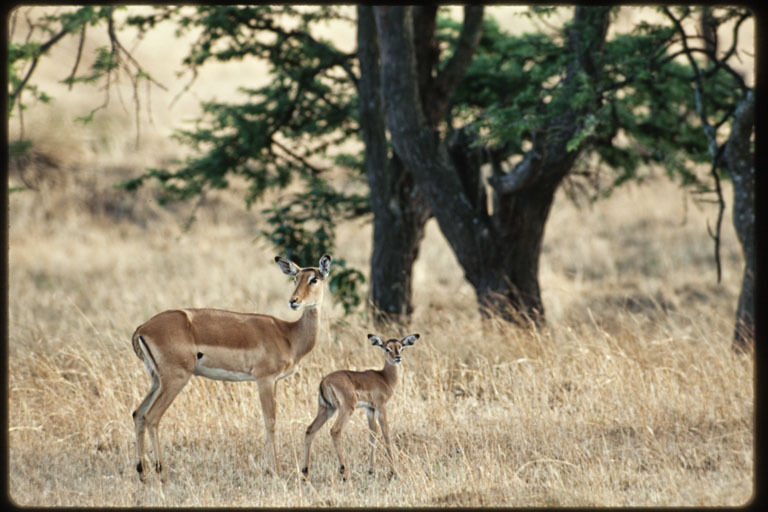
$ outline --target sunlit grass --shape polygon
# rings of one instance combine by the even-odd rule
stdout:
[[[137,481],[132,412],[149,388],[149,381],[129,342],[134,327],[162,309],[180,306],[209,306],[295,317],[286,305],[291,286],[273,263],[271,247],[254,240],[258,212],[245,213],[237,199],[224,199],[198,212],[198,220],[187,233],[181,230],[183,211],[166,212],[150,204],[117,221],[82,207],[77,181],[60,188],[21,192],[10,197],[9,334],[9,491],[16,504],[32,506],[590,506],[741,505],[753,492],[753,368],[751,359],[733,354],[729,347],[740,273],[740,255],[732,233],[726,234],[724,250],[725,282],[716,285],[704,220],[707,212],[689,208],[687,222],[681,223],[682,201],[676,187],[662,181],[624,191],[583,211],[560,197],[548,226],[540,277],[550,326],[534,333],[479,321],[472,290],[432,221],[415,268],[415,312],[410,331],[422,333],[422,340],[406,354],[399,387],[388,409],[400,477],[390,481],[381,450],[377,474],[367,475],[367,427],[364,414],[356,412],[344,436],[352,479],[340,483],[327,425],[315,439],[310,486],[303,485],[297,475],[304,431],[316,412],[316,384],[329,369],[378,367],[383,363],[364,335],[377,330],[361,315],[346,317],[327,299],[320,341],[297,374],[278,383],[278,452],[284,473],[267,476],[261,413],[255,385],[192,379],[160,423],[170,481],[164,486],[153,476],[145,486]],[[358,222],[341,226],[337,255],[367,271],[371,226]],[[629,263],[654,261],[656,276],[650,277]]]

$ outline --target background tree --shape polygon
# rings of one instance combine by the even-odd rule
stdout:
[[[565,28],[562,40],[539,33],[516,38],[501,34],[493,22],[486,22],[475,56],[454,96],[454,101],[446,119],[446,143],[449,159],[436,155],[454,168],[426,171],[422,179],[432,180],[437,204],[448,205],[447,195],[466,199],[446,208],[445,223],[463,225],[488,226],[492,241],[505,240],[497,249],[486,247],[471,228],[456,236],[454,250],[470,252],[465,270],[469,282],[488,283],[494,278],[479,278],[478,274],[496,274],[497,286],[490,294],[513,320],[520,315],[541,323],[543,315],[536,272],[541,236],[555,188],[564,181],[579,178],[596,184],[593,198],[603,196],[625,181],[637,179],[638,166],[653,164],[663,167],[671,177],[701,193],[720,190],[717,173],[713,172],[714,187],[697,174],[697,166],[711,161],[714,154],[706,122],[700,121],[703,108],[722,126],[738,112],[749,111],[749,95],[743,79],[727,63],[737,56],[739,28],[751,14],[746,9],[726,9],[710,16],[709,27],[715,35],[734,19],[732,46],[718,58],[716,46],[708,50],[713,63],[706,74],[710,81],[695,95],[690,93],[698,67],[680,61],[678,24],[638,23],[631,32],[604,40],[609,14],[589,8],[576,8],[573,22]],[[420,121],[413,116],[398,119],[404,144],[414,140]],[[491,163],[492,206],[487,207],[479,164]],[[747,208],[746,213],[734,215],[749,238],[750,201],[736,200],[734,208]],[[390,61],[401,68],[391,71],[402,91],[409,82],[401,79],[405,66],[401,52]],[[750,277],[745,278],[741,303],[752,305]],[[482,247],[484,257],[502,252],[504,256],[472,261],[472,247]],[[425,140],[410,144],[417,160],[424,161]],[[491,271],[489,261],[513,260],[516,254],[519,262]],[[600,183],[600,168],[612,169],[607,185]],[[400,99],[390,103],[407,117],[409,110]],[[751,121],[747,121],[742,146],[748,150]],[[748,255],[749,244],[745,245],[746,276],[754,258]],[[520,162],[507,172],[509,157],[516,157]],[[482,286],[475,286],[482,303]],[[406,44],[396,48],[407,52]]]
[[[754,297],[755,253],[754,228],[755,171],[754,164],[754,91],[732,64],[736,58],[740,26],[752,15],[749,10],[742,8],[725,8],[716,12],[707,6],[697,10],[679,7],[677,15],[672,9],[664,7],[663,11],[672,24],[682,47],[681,52],[690,64],[689,79],[698,117],[705,135],[715,189],[720,207],[716,230],[712,235],[715,245],[719,282],[720,276],[719,247],[722,212],[725,206],[720,185],[719,169],[725,170],[733,185],[733,224],[743,252],[745,262],[734,332],[734,348],[745,349],[754,341]],[[718,30],[728,22],[734,22],[732,45],[724,52],[720,52],[718,41]],[[701,34],[690,35],[682,23],[697,14],[700,18]],[[704,47],[692,47],[691,41],[704,38]],[[704,63],[696,58],[696,53],[703,53]],[[722,102],[720,108],[712,108],[712,102]]]
[[[195,150],[194,154],[173,169],[150,169],[142,175],[122,184],[131,191],[151,179],[160,186],[162,202],[199,198],[209,190],[227,188],[234,176],[244,177],[250,185],[245,200],[249,208],[263,197],[268,190],[283,189],[296,180],[304,181],[304,192],[285,196],[262,211],[267,215],[267,228],[260,232],[285,256],[308,264],[316,259],[316,254],[334,253],[334,266],[329,285],[335,299],[350,313],[360,302],[361,288],[365,281],[362,271],[349,267],[335,248],[334,226],[341,220],[369,212],[367,196],[338,190],[326,176],[330,163],[346,168],[349,180],[363,182],[362,167],[355,156],[339,152],[337,148],[357,135],[355,84],[358,80],[352,68],[354,55],[342,52],[331,44],[312,35],[312,25],[329,20],[348,20],[338,7],[307,8],[263,5],[257,6],[157,7],[151,15],[129,17],[128,23],[144,32],[162,22],[173,22],[179,29],[177,36],[195,31],[199,34],[183,62],[193,76],[186,88],[190,88],[200,67],[210,61],[229,61],[255,57],[269,64],[270,83],[259,88],[240,87],[238,91],[247,97],[243,102],[204,102],[202,116],[192,129],[178,130],[176,137]]]
[[[412,269],[424,231],[424,225],[432,213],[414,176],[414,160],[401,154],[398,146],[389,151],[384,106],[394,100],[390,97],[382,98],[379,48],[372,6],[358,6],[358,56],[360,68],[360,79],[358,85],[361,133],[365,144],[365,158],[374,227],[373,253],[371,259],[371,299],[376,318],[380,320],[406,321],[413,309],[411,302],[411,281]],[[421,101],[414,105],[422,114],[429,130],[437,130],[454,90],[471,60],[480,35],[484,10],[482,5],[464,7],[464,20],[457,40],[450,47],[450,56],[442,61],[437,39],[437,23],[438,7],[433,5],[413,7],[412,33],[418,35],[413,39],[415,67],[414,84],[421,92]]]
[[[358,8],[356,20],[337,7],[249,6],[156,7],[150,15],[129,17],[127,23],[144,32],[163,22],[175,24],[179,34],[198,33],[183,64],[189,68],[192,84],[200,67],[213,60],[228,61],[255,57],[269,63],[270,83],[262,87],[240,87],[244,102],[206,102],[195,126],[176,133],[195,152],[184,161],[165,169],[153,169],[124,184],[130,190],[151,180],[160,186],[160,200],[181,200],[204,196],[207,190],[226,188],[235,175],[251,184],[245,200],[249,206],[261,200],[268,189],[282,189],[297,179],[305,183],[301,192],[284,197],[266,209],[267,223],[262,233],[288,256],[311,260],[315,252],[333,251],[336,221],[374,212],[374,239],[371,267],[370,302],[378,319],[406,320],[411,311],[411,274],[426,220],[433,214],[477,294],[481,311],[515,322],[543,324],[545,318],[538,278],[538,266],[544,230],[555,192],[564,183],[598,183],[593,197],[600,197],[625,181],[637,179],[639,165],[659,164],[675,179],[704,191],[709,186],[696,174],[696,165],[714,162],[730,170],[727,159],[742,166],[731,172],[739,198],[734,206],[748,267],[754,259],[750,252],[754,168],[735,156],[750,154],[754,98],[730,67],[737,42],[724,55],[717,51],[716,36],[730,20],[736,20],[734,34],[751,13],[743,9],[706,10],[706,49],[682,51],[675,46],[690,38],[675,21],[695,12],[684,8],[667,23],[637,23],[630,32],[607,36],[615,9],[575,7],[572,20],[550,34],[539,32],[513,36],[502,31],[480,6],[465,7],[463,22],[452,21],[435,6]],[[315,25],[330,19],[357,25],[358,52],[348,53],[313,35]],[[114,7],[77,11],[79,18],[49,17],[83,39],[86,23],[105,23],[111,37],[120,31],[113,18]],[[332,285],[348,311],[357,306],[364,276],[356,269],[342,268]],[[44,54],[45,45],[15,48],[8,65],[18,79],[9,86],[15,97],[31,85],[14,64]],[[119,40],[94,67],[107,73],[80,77],[83,81],[108,79],[120,54]],[[752,285],[743,287],[737,332],[749,332]],[[331,165],[344,169],[346,181],[368,186],[370,196],[353,187],[338,187],[327,171]],[[339,146],[360,136],[365,146],[364,156],[342,153]],[[716,137],[714,154],[710,132],[731,123],[729,141]],[[692,53],[709,54],[706,68],[697,65]],[[529,16],[545,17],[555,9],[531,8]],[[136,80],[150,77],[137,65],[132,75]],[[604,167],[612,170],[605,185]]]
[[[512,172],[494,176],[491,182],[495,194],[492,213],[476,190],[478,167],[458,169],[445,143],[435,132],[419,107],[422,101],[418,81],[412,10],[406,6],[376,7],[376,22],[381,50],[382,91],[387,99],[387,120],[395,150],[411,167],[443,232],[476,292],[483,311],[491,311],[511,320],[529,319],[536,323],[543,322],[544,314],[538,282],[538,265],[545,223],[558,185],[574,164],[581,145],[572,143],[591,113],[600,107],[600,97],[593,91],[601,70],[600,57],[603,52],[608,23],[609,9],[576,8],[573,22],[567,30],[567,42],[563,52],[565,75],[559,87],[553,89],[547,104],[541,97],[540,106],[546,113],[536,132],[531,133],[532,148]]]

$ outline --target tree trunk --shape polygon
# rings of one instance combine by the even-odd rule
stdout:
[[[374,235],[371,268],[370,302],[377,322],[406,322],[413,309],[411,299],[411,272],[424,232],[425,224],[432,212],[414,175],[413,166],[420,163],[399,157],[399,150],[396,146],[390,158],[388,154],[384,110],[381,92],[380,60],[376,28],[372,6],[358,6],[358,53],[361,77],[358,84],[361,129],[366,148],[366,172],[371,193],[371,207],[374,214]],[[415,84],[432,94],[424,96],[414,107],[422,113],[427,113],[428,125],[434,129],[448,106],[451,94],[469,63],[479,38],[483,14],[483,6],[465,6],[465,20],[456,49],[443,70],[438,71],[439,49],[435,36],[437,6],[414,7],[417,14],[409,23],[412,32],[419,36],[410,40],[418,49],[417,61],[419,69]]]
[[[358,52],[361,74],[358,86],[360,125],[365,147],[365,168],[370,190],[370,200],[374,218],[373,248],[371,260],[369,303],[376,323],[389,322],[406,322],[412,311],[412,270],[430,213],[419,188],[414,181],[412,175],[395,155],[389,156],[381,94],[379,66],[379,53],[372,7],[360,5],[358,9]]]
[[[489,214],[484,195],[478,195],[479,166],[473,166],[471,157],[462,157],[461,141],[452,140],[449,148],[429,122],[420,108],[418,69],[413,42],[411,11],[410,7],[389,6],[374,8],[381,52],[382,90],[387,100],[387,123],[395,150],[412,170],[445,236],[476,293],[481,312],[486,316],[494,314],[517,323],[544,323],[544,313],[538,281],[538,265],[545,224],[558,186],[572,166],[583,144],[568,152],[567,143],[580,131],[586,115],[600,103],[574,108],[570,100],[582,72],[595,81],[601,67],[593,58],[602,51],[608,24],[608,9],[577,7],[573,26],[568,35],[568,62],[561,93],[545,107],[550,109],[549,123],[539,136],[534,136],[533,147],[511,173],[498,176],[491,183],[494,189],[494,211]]]
[[[734,348],[744,350],[754,343],[754,301],[755,251],[754,224],[755,220],[754,201],[755,171],[751,141],[754,124],[754,94],[751,89],[736,109],[730,135],[725,147],[723,159],[732,181],[734,190],[733,224],[741,245],[745,262],[741,291],[738,303],[733,340]]]

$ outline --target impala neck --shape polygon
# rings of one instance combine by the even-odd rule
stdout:
[[[294,362],[300,359],[313,349],[318,337],[320,323],[319,320],[319,304],[314,306],[305,307],[301,317],[294,323],[294,335],[291,341],[291,345],[294,356]]]

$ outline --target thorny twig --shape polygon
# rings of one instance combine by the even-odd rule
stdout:
[[[721,283],[721,262],[720,253],[721,231],[722,222],[725,206],[718,169],[725,147],[725,143],[718,145],[716,137],[717,128],[733,115],[736,109],[731,109],[714,127],[710,122],[704,105],[704,78],[713,75],[720,67],[734,76],[739,75],[738,81],[742,88],[746,87],[742,78],[726,61],[735,54],[738,38],[738,28],[749,15],[742,15],[734,27],[734,39],[731,47],[724,56],[717,58],[717,48],[706,50],[695,49],[688,46],[688,40],[693,36],[688,36],[682,24],[682,20],[686,15],[679,19],[675,17],[668,7],[663,7],[662,11],[672,22],[676,30],[681,35],[682,50],[677,53],[686,56],[692,68],[694,83],[693,87],[696,110],[702,124],[702,128],[707,138],[708,146],[712,164],[710,172],[714,181],[718,207],[717,219],[714,232],[707,222],[707,230],[715,245],[714,249],[718,283]],[[709,57],[712,67],[708,70],[702,71],[692,53],[702,51]]]

